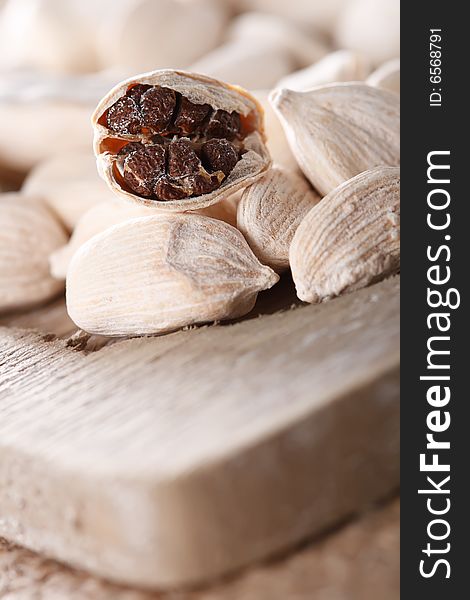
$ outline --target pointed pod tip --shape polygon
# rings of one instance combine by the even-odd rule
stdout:
[[[285,103],[291,101],[293,97],[298,96],[299,92],[286,88],[276,88],[269,94],[268,99],[270,103],[274,109],[278,109],[282,107]]]
[[[274,271],[274,270],[267,266],[265,266],[266,280],[266,285],[265,289],[269,289],[273,287],[278,282],[280,278],[279,274]]]

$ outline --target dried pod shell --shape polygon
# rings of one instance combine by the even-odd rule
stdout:
[[[290,262],[298,297],[306,302],[315,303],[365,286],[399,270],[400,254],[399,227],[400,205],[399,196],[400,177],[398,168],[388,167],[378,167],[358,175],[345,183],[329,194],[307,214],[295,233],[290,250]]]
[[[367,77],[366,83],[372,86],[388,90],[393,92],[400,93],[400,59],[393,59],[384,63],[377,69]]]
[[[77,250],[87,241],[94,236],[114,225],[135,218],[143,216],[149,216],[153,214],[152,210],[146,207],[110,201],[101,203],[93,207],[84,214],[77,223],[72,235],[67,244],[53,252],[49,258],[51,275],[55,278],[61,280],[65,279],[70,261]]]
[[[96,169],[96,161],[90,150],[86,152],[72,152],[59,155],[38,164],[29,174],[23,184],[22,189],[23,193],[40,197],[58,216],[69,231],[73,230],[83,215],[93,207],[104,202],[115,202],[115,196],[99,176]]]
[[[64,280],[71,260],[76,251],[87,241],[92,237],[114,225],[137,217],[153,215],[154,211],[148,207],[118,202],[114,200],[92,206],[77,222],[71,237],[66,245],[54,251],[49,258],[50,270],[53,277],[60,280]],[[194,212],[224,221],[236,227],[237,204],[235,199],[229,198],[223,200],[215,205]]]
[[[217,202],[253,182],[270,167],[271,160],[264,141],[263,118],[262,108],[253,96],[244,90],[204,76],[172,70],[161,70],[131,78],[117,86],[107,94],[99,104],[92,118],[95,132],[94,146],[99,172],[114,192],[129,201],[160,209],[177,211],[204,208]],[[200,143],[213,135],[207,134],[214,115],[221,113],[235,117],[239,128],[234,144],[238,144],[238,161],[226,175],[220,171],[212,172],[211,178],[220,176],[216,189],[197,195],[193,194],[182,199],[151,199],[128,189],[119,178],[117,163],[118,155],[128,143],[139,142],[160,144],[164,148],[164,144],[173,143],[174,139],[173,131],[180,115],[177,100],[171,119],[165,126],[170,132],[167,137],[165,131],[160,135],[156,136],[145,127],[139,129],[139,133],[131,133],[119,134],[111,131],[108,126],[108,111],[120,99],[126,96],[134,87],[139,84],[177,95],[183,100],[201,107],[209,107],[209,124],[203,134],[180,138],[180,142],[186,138],[189,144]],[[155,117],[156,113],[149,112],[149,117]],[[202,169],[206,177],[207,172]]]
[[[289,267],[289,248],[296,230],[305,215],[320,201],[320,197],[302,176],[278,167],[274,167],[257,182],[245,190],[238,206],[237,217],[237,225],[244,235],[257,258],[263,263],[279,272]]]
[[[277,88],[285,88],[296,91],[307,91],[317,86],[339,82],[356,81],[361,81],[365,79],[369,71],[368,61],[361,53],[348,50],[339,50],[328,54],[310,66],[290,74],[279,81],[276,85]]]
[[[239,231],[224,222],[198,215],[173,213],[135,219],[115,226],[94,237],[81,247],[72,259],[67,276],[67,307],[72,320],[85,331],[112,336],[163,333],[192,324],[232,318],[246,314],[254,305],[258,292],[271,287],[278,281],[278,277],[271,269],[260,264]]]
[[[285,132],[278,116],[271,105],[269,101],[270,90],[257,90],[252,92],[264,109],[264,123],[267,139],[266,143],[274,164],[278,165],[292,171],[299,171],[299,167],[296,159],[293,154],[287,139]]]
[[[399,116],[399,97],[393,93],[363,84],[344,83],[316,88],[307,92],[299,92],[283,89],[274,92],[270,99],[281,119],[289,142],[300,167],[313,186],[324,196],[345,181],[364,171],[380,165],[398,166],[400,161]]]
[[[0,221],[2,225],[0,236],[0,311],[14,310],[31,307],[51,299],[63,289],[63,284],[50,277],[48,259],[50,253],[66,242],[66,233],[54,216],[37,198],[28,197],[17,193],[0,194]]]

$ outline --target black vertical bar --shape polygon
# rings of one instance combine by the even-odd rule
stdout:
[[[467,314],[470,271],[470,194],[466,183],[470,169],[467,139],[470,135],[467,66],[469,30],[462,3],[429,0],[424,3],[402,3],[401,48],[402,153],[401,186],[402,229],[402,460],[401,597],[407,600],[460,599],[470,596],[467,580],[470,575],[468,552],[470,501],[470,424],[468,407],[470,399],[464,375],[470,371],[470,347],[466,339],[469,333]],[[446,411],[451,419],[449,428],[433,436],[437,440],[450,442],[450,449],[428,450],[426,434],[432,433],[427,422],[445,424]],[[454,304],[460,294],[459,308],[429,307],[428,288],[440,291],[443,296],[451,289],[458,290],[450,295]],[[428,369],[428,339],[438,335],[451,338],[433,342],[437,348],[450,351],[449,355],[438,355],[434,363],[449,364],[449,369]],[[448,404],[437,408],[427,401],[428,388],[438,385],[448,386],[451,394]],[[449,155],[434,155],[433,162],[450,165],[450,170],[432,171],[439,180],[450,178],[450,183],[429,183],[427,175],[429,152],[450,151]],[[449,208],[442,210],[430,209],[427,196],[433,189],[446,190],[450,197]],[[431,29],[440,30],[441,81],[430,79],[436,71],[435,55],[431,55]],[[450,472],[425,472],[420,469],[420,456],[424,453],[428,464],[437,453],[439,463],[450,465]],[[440,332],[432,313],[447,313],[451,324],[448,332]],[[434,231],[427,222],[429,212],[435,224],[448,213],[451,220],[448,228]],[[431,278],[450,273],[449,283],[430,284],[428,269],[438,264],[440,271],[431,271]],[[429,475],[438,486],[449,475],[449,480],[439,488],[450,493],[418,493],[418,489],[433,490],[435,486],[426,479]],[[449,375],[450,381],[420,380],[420,376],[436,376]],[[448,532],[446,523],[430,524],[435,518],[448,522],[449,534],[441,540],[431,539],[429,531],[437,538]],[[434,192],[430,202],[445,202],[446,192]],[[433,510],[450,509],[441,515],[434,515],[429,512],[428,499]],[[436,257],[438,248],[449,247],[450,256],[444,248],[434,261],[429,259],[427,252]],[[430,104],[430,93],[435,93],[435,105]],[[440,416],[429,417],[430,413],[437,410]],[[444,316],[439,324],[447,322]]]

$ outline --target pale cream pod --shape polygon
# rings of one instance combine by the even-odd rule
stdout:
[[[250,90],[260,88],[272,88],[279,79],[289,73],[298,66],[290,52],[284,47],[266,39],[255,39],[248,42],[241,40],[229,41],[215,49],[190,66],[190,70],[194,72],[199,73],[238,85]]]
[[[237,226],[244,235],[254,253],[262,263],[269,266],[277,272],[281,272],[289,267],[289,248],[297,228],[308,211],[319,202],[321,198],[302,176],[282,168],[274,167],[257,182],[245,190],[238,206],[237,219]]]
[[[0,221],[2,225],[0,236],[0,311],[7,311],[33,307],[53,298],[63,289],[63,283],[52,278],[49,272],[48,256],[57,248],[63,245],[67,239],[65,231],[49,209],[42,205],[39,199],[16,193],[0,194]]]
[[[396,0],[351,0],[340,14],[335,30],[335,41],[337,46],[356,50],[362,52],[376,65],[400,55],[400,3]]]
[[[61,0],[8,0],[0,16],[0,69],[11,69],[32,68],[66,73],[77,72],[87,72],[96,70],[97,64],[94,40],[87,29],[86,24],[73,2]]]
[[[111,66],[126,69],[129,74],[170,67],[179,69],[186,68],[197,59],[210,51],[220,43],[227,21],[227,7],[217,0],[195,0],[188,2],[181,0],[126,0],[108,12],[98,36],[99,53],[102,66],[107,67]]]
[[[331,33],[338,17],[351,0],[239,0],[240,7],[250,10],[258,10],[279,15],[284,19],[296,22],[302,27],[314,32],[321,30],[327,33]]]
[[[96,160],[91,150],[87,151],[61,154],[40,163],[30,172],[22,186],[22,192],[39,197],[57,214],[69,231],[73,230],[83,215],[88,212],[91,208],[104,202],[109,202],[116,207],[117,199],[113,193],[99,176],[96,167]]]
[[[53,277],[59,280],[65,280],[69,264],[74,254],[83,244],[94,236],[114,225],[123,222],[142,216],[150,216],[155,213],[149,208],[110,201],[112,202],[104,202],[90,208],[78,221],[70,239],[64,246],[55,250],[49,257],[50,270]]]
[[[266,12],[248,12],[236,17],[231,23],[226,35],[227,40],[240,42],[242,46],[252,47],[261,42],[271,45],[272,49],[276,48],[285,50],[291,57],[297,67],[303,67],[317,61],[327,54],[328,47],[324,40],[317,36],[307,34],[303,29],[294,25],[290,19],[286,19]],[[261,70],[257,76],[263,77]],[[263,85],[259,83],[255,87],[259,88]]]
[[[274,164],[293,171],[299,171],[299,167],[296,159],[291,149],[283,127],[279,118],[269,101],[270,90],[255,90],[252,93],[262,106],[264,110],[264,124],[266,135],[266,144]]]
[[[116,225],[92,238],[79,249],[72,259],[67,276],[67,306],[70,317],[79,327],[87,332],[112,336],[164,333],[193,324],[235,318],[245,314],[253,308],[259,291],[272,287],[278,280],[278,276],[268,267],[261,265],[238,230],[221,221],[198,215],[174,213],[140,218]]]
[[[172,70],[162,70],[136,76],[117,85],[100,102],[92,118],[94,129],[94,148],[99,172],[114,193],[127,201],[167,211],[183,211],[204,208],[216,203],[254,182],[271,166],[271,159],[265,143],[262,107],[253,96],[241,88],[202,75]],[[217,134],[215,138],[223,138],[232,148],[234,162],[227,171],[223,167],[206,170],[196,154],[212,136],[206,132],[212,123],[222,127],[217,115],[229,120],[232,137]],[[185,102],[191,112],[195,107],[209,112],[201,121],[190,120],[191,133],[181,133],[181,127],[188,127],[188,119],[181,126],[177,123],[182,116]],[[161,97],[144,106],[148,93],[170,96],[172,104],[169,108]],[[185,146],[185,159],[167,157],[176,144]],[[156,161],[153,156],[149,159],[147,153],[150,146],[150,151],[164,153],[166,158],[159,157],[158,169],[152,170]],[[126,111],[130,105],[131,119],[116,109],[119,103],[126,103]],[[187,167],[195,162],[195,171],[188,174]],[[134,87],[140,95],[137,101],[133,101]],[[129,167],[129,160],[139,160],[137,166]],[[145,154],[145,165],[141,161],[140,154]],[[145,106],[149,106],[148,113],[143,113]],[[162,120],[167,124],[159,130]],[[135,157],[136,147],[140,155]],[[130,134],[130,126],[135,127]],[[146,170],[144,178],[141,170]]]
[[[366,83],[372,86],[388,90],[400,94],[400,59],[393,59],[384,63],[368,76]]]
[[[296,91],[307,91],[317,86],[338,82],[357,81],[355,82],[364,80],[369,72],[369,65],[367,59],[359,52],[347,50],[339,50],[328,54],[310,66],[292,73],[283,78],[277,83],[275,87],[280,88],[285,88]]]
[[[51,273],[54,278],[61,280],[66,278],[68,267],[74,254],[83,244],[94,236],[114,225],[123,222],[142,216],[150,216],[155,214],[152,209],[144,206],[133,205],[110,200],[112,201],[103,202],[92,207],[80,217],[67,244],[52,253],[49,260]],[[237,209],[236,202],[231,199],[226,199],[213,206],[194,212],[222,220],[236,227],[236,213]]]
[[[321,202],[310,210],[297,229],[290,248],[290,263],[298,297],[303,301],[316,303],[366,286],[398,271],[400,262],[400,173],[397,167],[378,167],[360,174],[343,184],[323,198]]]
[[[319,87],[307,92],[297,92],[285,89],[273,91],[270,100],[281,120],[292,150],[302,171],[321,195],[326,195],[340,184],[361,172],[379,165],[398,166],[400,161],[399,112],[399,98],[397,94],[364,84],[344,83]]]

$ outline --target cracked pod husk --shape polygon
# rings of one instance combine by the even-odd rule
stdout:
[[[67,307],[70,317],[79,327],[88,332],[112,336],[163,333],[193,324],[234,318],[246,314],[253,308],[258,292],[273,286],[280,278],[268,267],[264,266],[257,260],[240,232],[224,222],[200,215],[181,213],[167,213],[134,219],[110,228],[89,240],[74,255],[67,273]]]
[[[291,267],[298,297],[307,302],[314,303],[361,288],[399,270],[400,254],[400,169],[392,167],[378,167],[360,174],[340,186],[310,210],[301,223],[294,236],[289,253]]]
[[[264,137],[262,108],[253,96],[244,90],[201,75],[171,70],[162,70],[133,77],[123,82],[110,91],[99,104],[92,118],[94,129],[94,147],[99,172],[114,192],[127,200],[160,209],[182,211],[207,207],[253,182],[269,168],[271,161]]]

